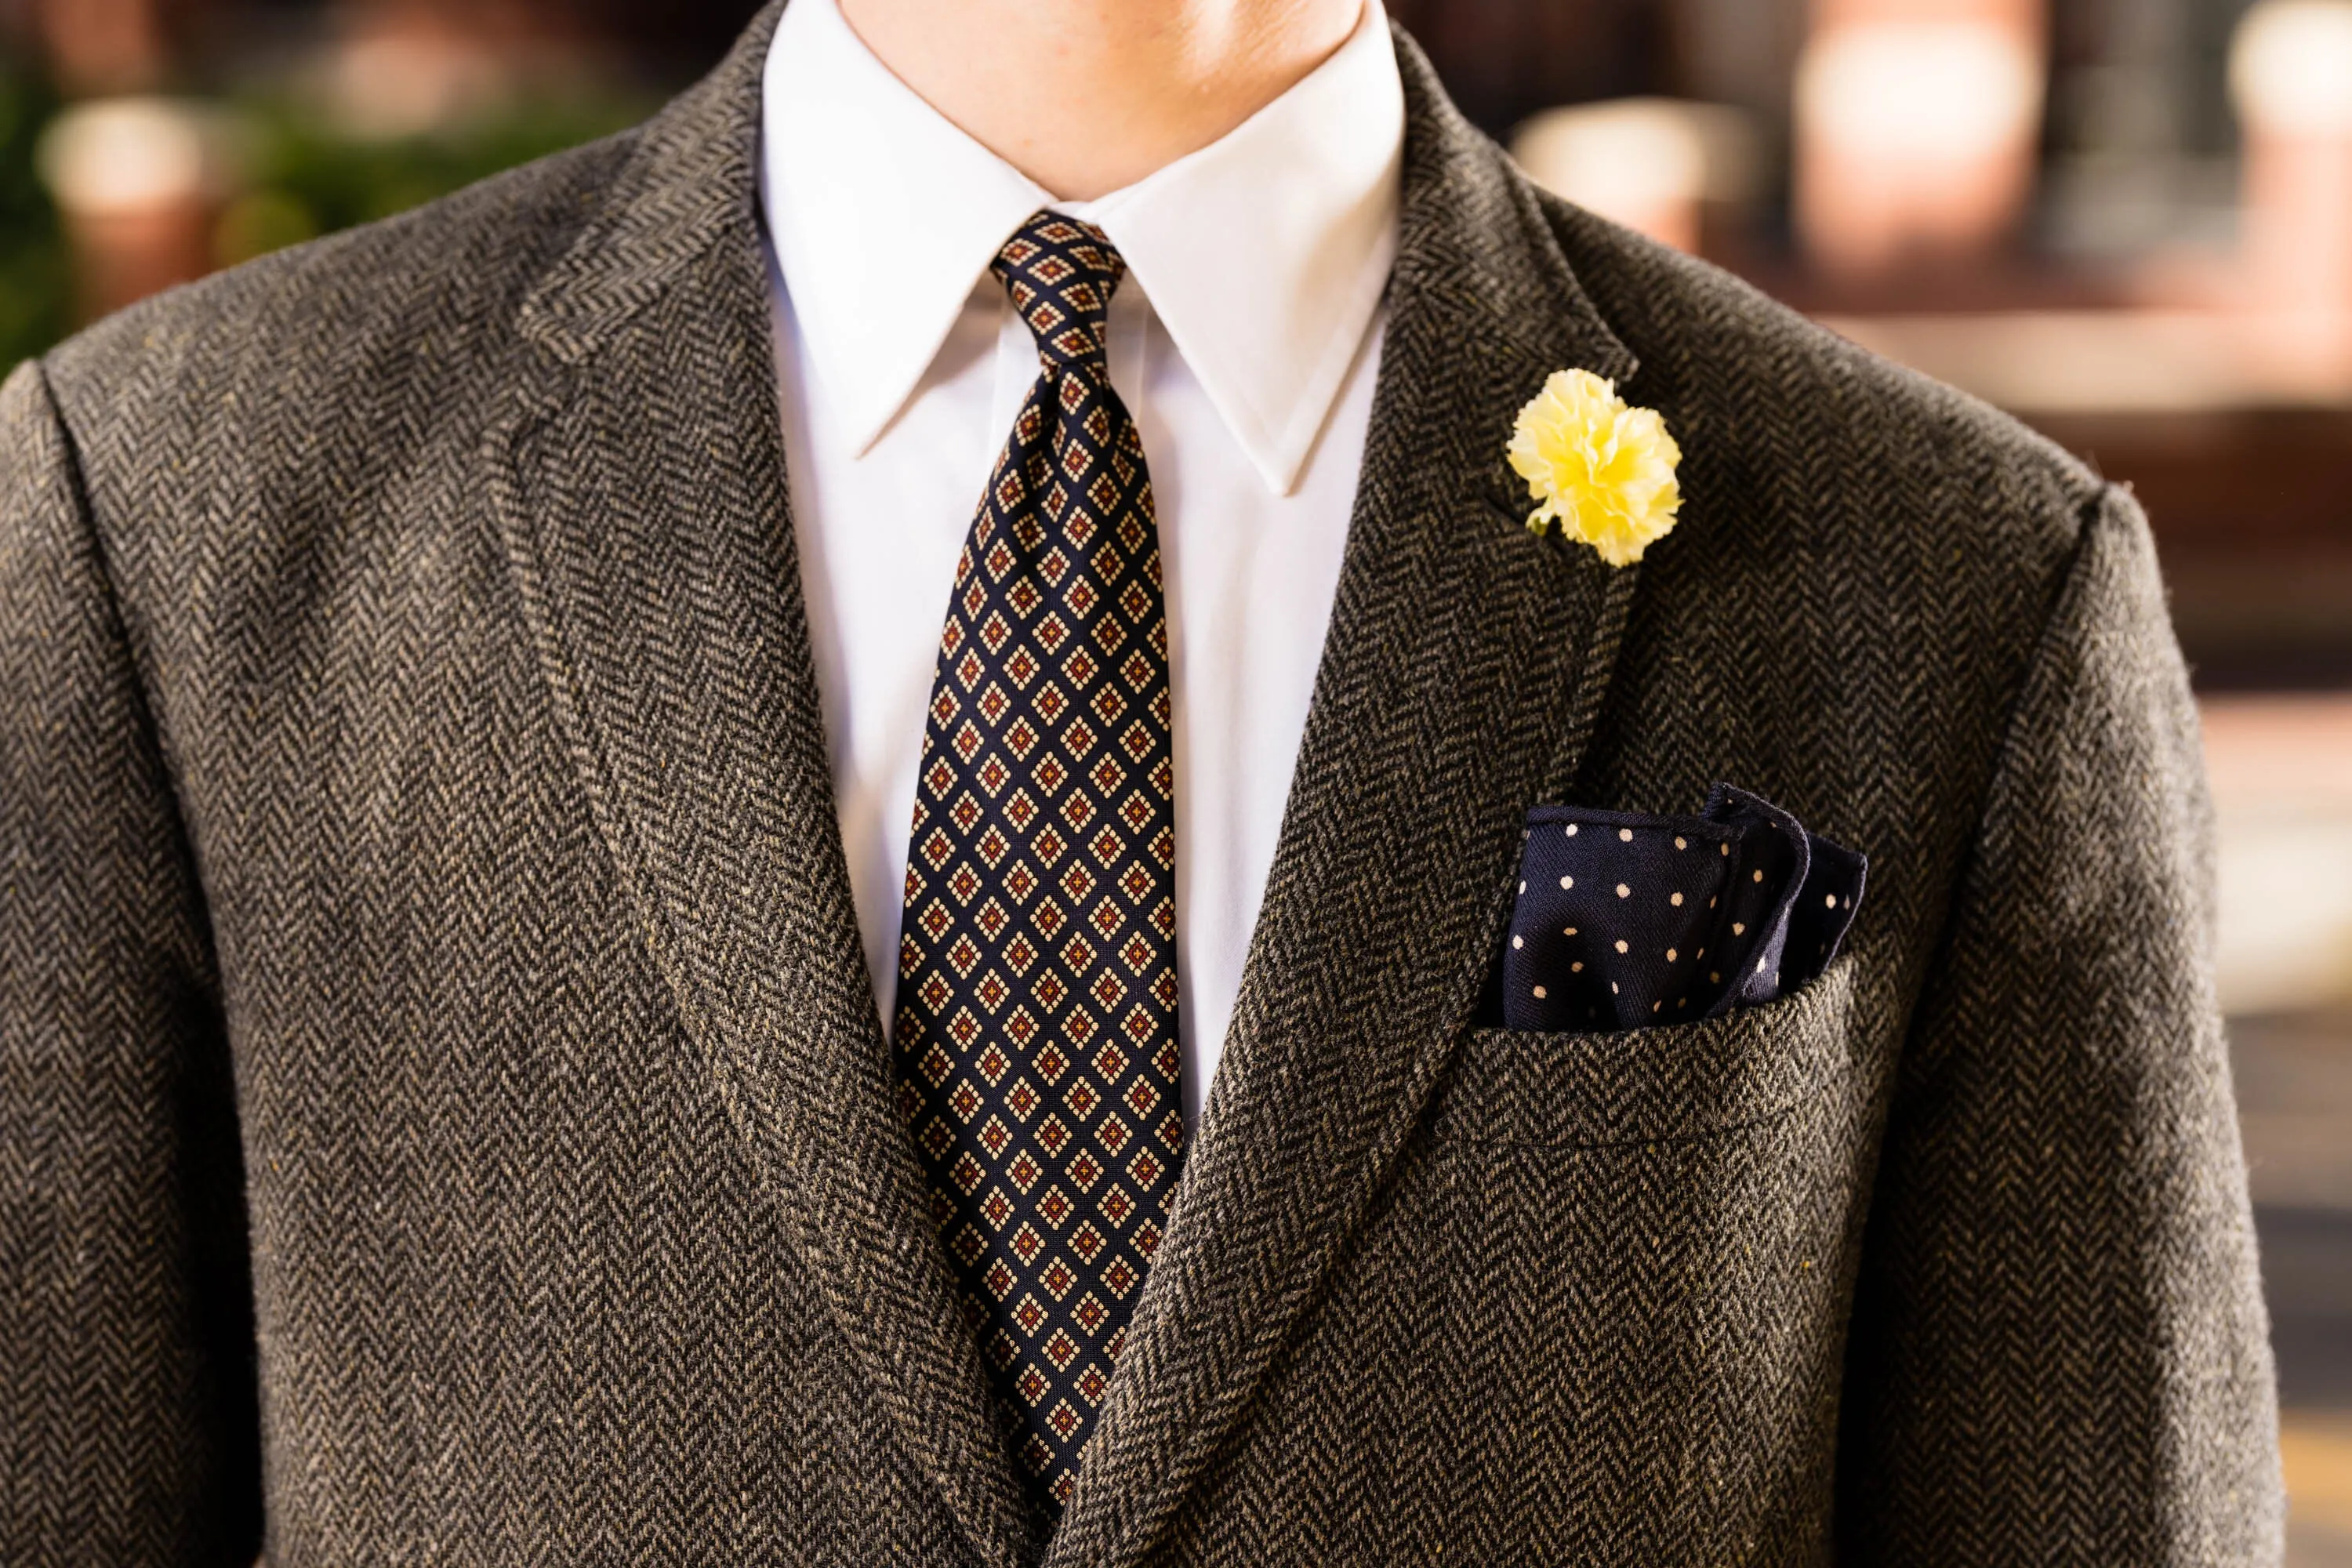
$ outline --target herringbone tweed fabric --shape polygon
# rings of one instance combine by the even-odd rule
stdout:
[[[138,308],[17,374],[0,399],[0,1556],[15,1564],[446,1563],[1961,1564],[2269,1563],[2280,1551],[2271,1371],[2208,959],[2211,911],[2195,729],[2144,525],[2130,499],[1983,407],[1869,359],[1713,272],[1536,195],[1448,107],[1408,44],[1407,197],[1376,416],[1319,686],[1229,1044],[1078,1490],[1050,1541],[1024,1506],[898,1119],[836,837],[783,477],[752,195],[759,68],[772,10],[716,76],[639,132]],[[1633,1037],[1515,1036],[1470,1026],[1501,940],[1525,811],[1538,802],[1678,810],[1722,777],[1871,857],[1871,889],[1843,954],[1819,981],[1763,1008]],[[1624,573],[1523,528],[1502,447],[1517,405],[1569,364],[1663,410],[1685,451],[1681,528]]]

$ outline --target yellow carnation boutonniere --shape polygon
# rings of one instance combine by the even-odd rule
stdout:
[[[1518,415],[1508,449],[1509,460],[1538,503],[1527,523],[1538,535],[1556,521],[1567,536],[1590,544],[1614,568],[1640,561],[1647,546],[1674,529],[1681,500],[1676,472],[1681,452],[1657,410],[1630,406],[1616,395],[1613,383],[1581,369],[1556,372]]]

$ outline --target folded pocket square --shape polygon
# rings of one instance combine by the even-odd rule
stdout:
[[[1751,793],[1717,784],[1697,816],[1649,816],[1550,805],[1531,810],[1502,979],[1504,1023],[1511,1029],[1546,1032],[1625,1029],[1708,1017],[1768,1002],[1815,977],[1835,955],[1863,896],[1865,858],[1805,830],[1790,815]]]

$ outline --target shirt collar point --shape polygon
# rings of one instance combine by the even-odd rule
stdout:
[[[1307,467],[1336,398],[1326,401],[1311,423],[1303,419],[1297,423],[1305,428],[1279,434],[1241,438],[1239,443],[1271,495],[1285,499],[1296,494],[1303,484]]]
[[[1254,464],[1271,495],[1277,499],[1288,499],[1296,494],[1303,479],[1304,462],[1291,460],[1282,457],[1270,457],[1263,458],[1254,458]]]

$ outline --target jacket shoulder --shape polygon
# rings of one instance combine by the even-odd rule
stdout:
[[[90,327],[47,355],[47,368],[64,416],[81,441],[99,449],[132,437],[150,447],[179,437],[230,438],[257,410],[279,406],[310,422],[466,397],[469,386],[496,380],[486,373],[511,350],[512,324],[531,284],[564,254],[593,217],[598,195],[629,156],[638,132],[629,132],[527,164],[397,216],[289,248],[141,302]]]
[[[91,327],[43,362],[74,493],[108,564],[110,584],[162,722],[189,725],[183,700],[221,679],[274,683],[285,675],[278,654],[368,599],[352,591],[429,559],[467,573],[488,569],[478,506],[480,452],[508,395],[544,363],[520,322],[531,289],[592,230],[606,184],[632,150],[630,132],[504,174],[393,219],[288,250],[142,302]]]
[[[1924,888],[1948,874],[1969,825],[1980,819],[1987,787],[2031,673],[2049,645],[2070,582],[2101,528],[2124,529],[2145,552],[2147,529],[2136,506],[2062,447],[1980,401],[1871,354],[1722,272],[1560,204],[1544,208],[1579,285],[1639,363],[1622,390],[1629,401],[1660,409],[1682,450],[1679,525],[1646,554],[1612,696],[1616,714],[1595,742],[1595,773],[1625,798],[1682,799],[1695,781],[1648,771],[1703,755],[1711,776],[1759,780],[1859,843],[1900,847],[1925,823],[1938,837],[1912,847]],[[2178,659],[2164,624],[2109,605],[2101,634],[2131,637],[2150,658]],[[1687,752],[1661,747],[1669,736],[1692,736]]]
[[[1899,535],[1936,534],[1990,571],[2049,582],[2064,568],[2105,486],[2098,475],[2057,444],[1981,400],[1875,355],[1778,302],[1733,275],[1547,196],[1544,211],[1580,282],[1640,362],[1632,399],[1666,408],[1693,465],[1715,466],[1743,505],[1722,510],[1726,521],[1847,552],[1870,552]]]

